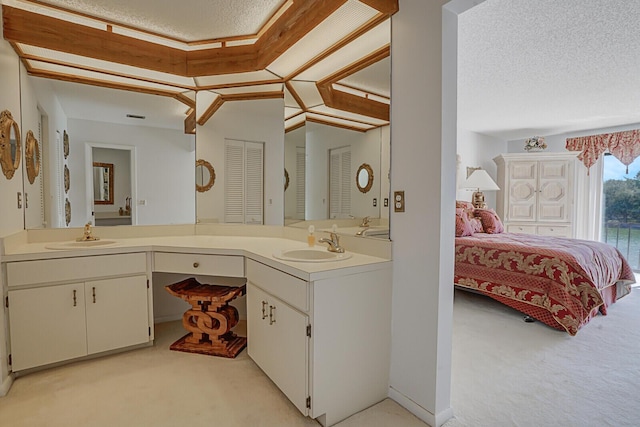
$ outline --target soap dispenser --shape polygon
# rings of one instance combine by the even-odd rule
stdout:
[[[308,245],[309,247],[313,247],[315,244],[315,234],[314,236],[315,227],[312,225],[311,224],[308,228],[308,232],[309,232],[307,239],[308,239]]]

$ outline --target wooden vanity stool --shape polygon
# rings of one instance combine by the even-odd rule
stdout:
[[[237,309],[227,304],[237,297],[246,294],[246,284],[237,287],[218,285],[201,284],[194,278],[190,278],[165,287],[169,293],[186,301],[193,307],[184,313],[182,321],[184,328],[191,332],[170,345],[171,350],[234,358],[243,350],[247,343],[246,337],[240,337],[230,331],[238,322],[239,318]]]

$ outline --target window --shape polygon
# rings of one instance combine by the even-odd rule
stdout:
[[[230,223],[263,224],[263,163],[264,143],[225,139],[225,150],[225,222]]]

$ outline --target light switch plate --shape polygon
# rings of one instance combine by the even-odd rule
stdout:
[[[405,212],[405,198],[404,191],[394,191],[394,197],[393,201],[394,205],[394,212]]]

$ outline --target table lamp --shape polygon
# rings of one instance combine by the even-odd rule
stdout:
[[[462,185],[462,188],[476,189],[475,190],[472,197],[472,202],[475,208],[486,208],[487,206],[485,202],[483,191],[494,191],[500,189],[485,170],[481,169],[477,169],[470,174]]]

